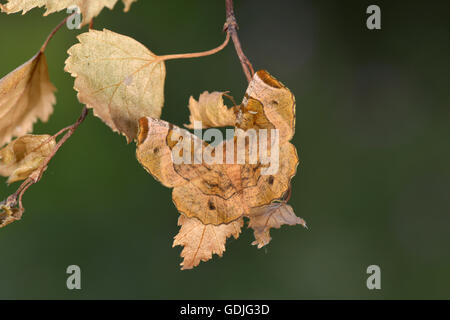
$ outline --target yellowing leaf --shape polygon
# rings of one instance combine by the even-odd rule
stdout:
[[[283,224],[291,225],[295,225],[299,224],[306,227],[306,224],[304,220],[296,216],[291,206],[285,203],[272,203],[272,204],[256,208],[253,209],[249,216],[249,222],[248,227],[254,230],[255,241],[252,242],[253,245],[257,245],[260,248],[266,245],[271,241],[270,232],[270,228],[280,228]]]
[[[2,228],[6,226],[15,221],[20,220],[24,211],[24,209],[16,208],[12,208],[8,205],[1,205],[0,208],[0,228]]]
[[[10,14],[22,11],[24,15],[28,11],[34,8],[39,7],[39,8],[45,6],[46,10],[44,16],[66,9],[74,5],[78,6],[83,16],[82,26],[88,23],[100,13],[104,7],[111,9],[114,7],[118,0],[10,0],[4,5],[0,5],[3,12]],[[122,0],[125,6],[124,11],[127,12],[130,8],[131,4],[138,0]]]
[[[200,95],[198,102],[191,96],[189,101],[190,119],[190,124],[185,126],[190,129],[194,129],[194,121],[198,121],[202,124],[201,128],[234,126],[236,121],[235,113],[233,108],[228,108],[224,105],[223,98],[224,92],[214,92],[210,93],[206,91]]]
[[[46,122],[53,111],[53,106],[56,101],[54,94],[56,90],[49,80],[47,61],[44,53],[40,52],[27,62],[10,73],[0,80],[0,147],[10,141],[13,136],[21,136],[32,131],[33,123],[38,119]]]
[[[9,176],[8,183],[26,179],[38,169],[39,169],[45,160],[53,151],[56,145],[55,139],[48,135],[25,135],[15,140],[5,147],[0,150],[0,175],[5,176]]]
[[[65,70],[71,73],[76,78],[74,87],[78,92],[78,99],[88,107],[94,109],[94,114],[101,119],[115,131],[121,133],[126,136],[128,141],[135,139],[137,134],[137,124],[140,117],[148,116],[159,119],[164,101],[164,95],[165,67],[164,62],[144,46],[132,38],[106,30],[101,31],[91,30],[78,36],[80,42],[69,49],[69,57],[66,61]]]
[[[188,218],[182,215],[181,214],[178,220],[178,224],[181,228],[178,234],[175,236],[173,246],[184,246],[181,255],[184,259],[180,265],[182,266],[182,270],[187,269],[191,269],[196,266],[202,261],[207,261],[212,258],[212,254],[222,255],[225,250],[226,239],[232,236],[237,239],[241,231],[243,224],[243,219],[241,218],[230,223],[216,226],[210,224],[205,226],[202,222],[195,218]]]

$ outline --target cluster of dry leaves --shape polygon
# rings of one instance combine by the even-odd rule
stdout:
[[[278,129],[280,133],[280,161],[278,173],[269,176],[261,174],[261,170],[268,165],[258,160],[257,164],[175,164],[172,158],[173,139],[182,129],[159,119],[164,102],[165,62],[167,56],[157,56],[135,39],[106,30],[90,30],[78,36],[79,42],[69,49],[65,68],[75,79],[74,86],[80,102],[93,110],[95,115],[113,130],[125,136],[128,142],[137,141],[136,157],[146,170],[165,186],[173,189],[173,200],[180,213],[178,224],[181,228],[174,240],[174,246],[180,245],[184,247],[181,254],[183,258],[182,269],[189,269],[212,258],[212,254],[223,255],[226,241],[230,236],[238,237],[244,224],[244,217],[248,219],[248,227],[253,229],[255,238],[254,244],[260,248],[271,242],[270,229],[280,227],[285,224],[306,226],[304,221],[295,215],[292,208],[286,202],[290,195],[290,182],[296,172],[298,161],[296,149],[290,142],[295,130],[295,100],[293,94],[280,82],[265,71],[255,73],[241,104],[230,108],[224,105],[222,92],[202,93],[198,101],[191,97],[189,103],[191,127],[194,121],[201,121],[205,128],[232,126],[243,130]],[[0,145],[10,143],[0,150],[0,174],[8,177],[8,183],[31,178],[42,173],[45,162],[56,146],[55,136],[30,134],[36,119],[47,121],[55,103],[55,88],[50,82],[43,48],[33,58],[0,80]],[[80,7],[84,16],[83,23],[87,23],[105,7],[112,8],[119,0],[10,0],[0,8],[7,13],[25,12],[35,7],[46,6],[47,14],[61,10],[75,4]],[[20,218],[22,212],[3,201],[0,214],[0,228]],[[123,0],[126,11],[135,0]],[[208,148],[208,144],[201,140],[202,147]],[[186,131],[194,139],[199,139]]]
[[[0,4],[0,9],[7,14],[16,13],[22,11],[22,15],[34,8],[46,7],[45,16],[55,12],[61,11],[74,6],[78,7],[83,15],[82,26],[90,22],[94,18],[99,15],[102,10],[106,7],[112,10],[119,0],[9,0],[5,5]],[[125,7],[123,11],[128,12],[132,3],[138,0],[122,0]]]

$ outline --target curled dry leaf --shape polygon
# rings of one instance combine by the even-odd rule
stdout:
[[[256,208],[254,208],[249,216],[249,220],[248,227],[254,230],[255,241],[252,242],[253,245],[257,245],[260,248],[268,244],[271,240],[270,233],[270,228],[279,228],[283,225],[291,225],[291,226],[299,224],[306,228],[306,224],[304,220],[296,216],[291,206],[282,202],[274,203]]]
[[[56,140],[49,135],[25,135],[13,141],[2,149],[0,151],[0,175],[5,176],[9,176],[7,182],[12,183],[16,181],[24,180],[34,173],[38,169],[41,167],[47,157],[50,156],[56,145]]]
[[[2,228],[14,222],[15,221],[20,220],[24,211],[24,209],[16,208],[12,208],[8,205],[1,205],[0,208],[0,228]]]
[[[196,218],[188,218],[182,215],[181,214],[178,220],[178,225],[181,226],[179,233],[175,236],[173,246],[179,245],[184,247],[181,254],[184,260],[181,264],[183,270],[186,269],[191,269],[196,266],[202,261],[207,261],[211,259],[213,254],[221,256],[225,250],[226,239],[232,236],[237,239],[241,231],[243,224],[243,218],[239,219],[228,224],[224,224],[217,226],[204,224]]]
[[[189,101],[190,119],[190,124],[185,126],[190,129],[194,129],[194,121],[201,122],[201,128],[221,127],[230,126],[234,126],[236,119],[233,108],[228,108],[224,105],[223,98],[224,92],[214,92],[210,93],[206,91],[200,95],[198,102],[191,96]]]
[[[75,5],[79,7],[83,17],[82,25],[89,23],[94,18],[99,15],[102,10],[106,7],[112,9],[119,0],[10,0],[4,5],[0,5],[2,11],[8,14],[15,13],[22,11],[23,14],[32,9],[38,7],[47,7],[44,16],[63,10]],[[130,8],[131,4],[138,0],[122,0],[125,6],[124,11],[127,12]]]
[[[280,142],[290,141],[294,135],[295,129],[295,96],[282,83],[273,77],[267,71],[261,70],[256,72],[246,91],[241,107],[240,111],[237,116],[237,122],[236,126],[245,130],[252,128],[270,128],[273,126],[279,130]]]
[[[164,84],[166,72],[164,62],[144,46],[132,38],[106,30],[101,31],[91,30],[78,36],[80,42],[69,49],[69,57],[66,61],[65,70],[75,77],[75,89],[78,93],[78,99],[89,108],[93,108],[95,115],[103,120],[112,130],[122,133],[130,141],[136,138],[138,121],[141,117],[148,116],[159,119],[164,101]]]
[[[0,146],[11,141],[11,138],[24,135],[32,131],[34,122],[38,119],[45,122],[53,111],[53,106],[56,101],[54,94],[56,90],[50,81],[48,72],[48,68],[46,58],[44,52],[40,52],[27,62],[10,73],[0,80]]]

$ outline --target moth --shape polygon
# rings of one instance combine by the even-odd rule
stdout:
[[[289,192],[291,179],[295,175],[299,161],[295,146],[290,142],[295,132],[295,99],[293,94],[280,82],[270,75],[266,70],[257,71],[247,89],[241,104],[228,109],[223,105],[216,115],[233,114],[230,118],[235,129],[235,135],[230,139],[222,141],[214,147],[188,131],[162,120],[149,117],[144,117],[139,120],[136,155],[138,160],[149,173],[166,187],[173,188],[172,195],[173,202],[182,216],[181,225],[189,219],[197,219],[199,226],[214,228],[235,223],[234,229],[240,229],[242,217],[250,218],[249,227],[254,226],[256,241],[259,247],[271,241],[268,232],[271,227],[278,227],[282,224],[304,224],[303,220],[295,216],[292,209],[281,208]],[[197,117],[215,117],[197,109]],[[250,132],[257,136],[256,147],[252,141]],[[205,161],[205,154],[218,161]],[[264,157],[261,151],[265,146],[268,157]],[[208,119],[203,119],[208,123],[221,122]],[[233,230],[229,230],[226,235],[236,234]],[[276,167],[275,171],[267,169],[272,166]],[[267,159],[278,162],[273,164]],[[264,223],[264,216],[269,220]],[[276,153],[279,157],[271,157]]]

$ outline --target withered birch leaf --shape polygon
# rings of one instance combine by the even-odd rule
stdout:
[[[273,203],[269,205],[254,208],[249,216],[249,220],[248,227],[254,230],[255,241],[252,242],[252,245],[256,245],[260,248],[266,245],[271,241],[270,232],[270,228],[279,228],[283,225],[291,225],[291,226],[299,224],[306,228],[306,224],[304,220],[296,216],[291,206],[285,203],[280,202],[278,203]]]
[[[0,175],[5,176],[9,176],[7,183],[11,183],[26,179],[38,169],[39,169],[45,160],[53,151],[56,145],[56,140],[49,135],[26,135],[16,139],[2,149],[0,151]]]
[[[1,205],[0,208],[0,228],[2,228],[16,221],[21,219],[24,210],[19,208],[11,208],[7,205]]]
[[[93,108],[95,115],[100,118],[113,130],[126,136],[128,142],[136,138],[138,120],[142,117],[147,116],[159,118],[161,113],[164,101],[164,84],[166,72],[164,62],[139,42],[131,38],[105,29],[101,31],[91,30],[78,36],[80,42],[69,49],[69,57],[66,61],[65,70],[75,77],[75,89],[78,93],[78,99],[89,108]]]
[[[188,218],[182,215],[181,214],[178,220],[178,225],[181,226],[179,233],[175,236],[173,246],[179,245],[184,247],[181,253],[183,261],[180,265],[182,266],[181,270],[190,269],[196,266],[202,261],[209,261],[214,253],[222,257],[224,251],[227,238],[233,236],[237,239],[241,231],[243,224],[243,218],[239,219],[228,224],[224,224],[217,226],[204,224],[196,218]]]
[[[224,92],[214,92],[210,93],[206,91],[200,95],[198,102],[191,96],[189,101],[190,119],[190,124],[185,126],[190,129],[194,129],[194,121],[198,121],[201,122],[201,128],[221,127],[230,126],[234,126],[236,119],[233,108],[228,108],[224,105],[223,98]]]
[[[0,5],[3,12],[10,14],[22,11],[22,15],[30,10],[37,7],[46,7],[46,11],[43,16],[46,16],[52,13],[64,10],[74,5],[79,7],[83,17],[82,25],[89,23],[94,18],[99,15],[102,10],[106,7],[110,9],[113,9],[118,0],[10,0],[4,5]],[[138,0],[122,0],[125,6],[124,11],[127,12],[130,8],[131,4]]]
[[[19,137],[32,131],[34,122],[38,119],[42,121],[46,122],[53,111],[53,106],[56,101],[54,94],[56,89],[50,81],[48,71],[47,61],[44,53],[40,52],[27,62],[10,73],[0,80],[0,147],[11,141],[12,137]]]

